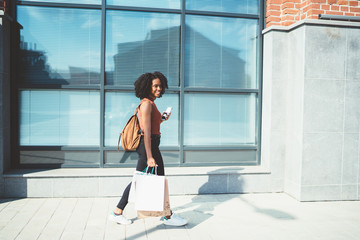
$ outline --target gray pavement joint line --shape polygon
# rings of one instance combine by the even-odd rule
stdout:
[[[79,197],[74,205],[74,208],[71,213],[67,222],[64,227],[64,230],[60,238],[63,238],[63,235],[67,233],[68,229],[71,229],[72,224],[77,221],[73,221],[72,218],[77,216],[78,212],[77,213],[78,209],[81,209],[81,207],[79,207],[80,203],[83,200],[80,198]],[[84,229],[85,228],[81,229],[82,235],[84,231]],[[91,201],[93,201],[92,199]]]
[[[107,200],[107,209],[105,221],[105,228],[103,233],[103,237],[101,238],[105,239],[107,229],[109,214],[110,203],[110,199],[108,197]]]
[[[57,205],[54,209],[50,217],[47,222],[43,227],[38,236],[37,239],[39,239],[43,230],[46,228],[49,223],[51,218],[53,217],[55,213],[57,208],[60,206],[61,202],[61,200],[59,200]]]
[[[16,211],[8,220],[4,228],[0,229],[3,231],[7,229],[6,228],[21,210],[17,211],[18,208],[14,208],[16,209]],[[27,199],[25,204],[21,205],[21,208],[25,207],[23,206],[26,205],[28,201],[29,202],[29,200],[28,200]],[[18,234],[14,237],[16,238]],[[12,203],[14,204],[12,200],[11,204]]]
[[[92,209],[93,209],[95,200],[93,199],[92,198],[91,205],[91,206],[88,212],[88,217],[87,215],[86,222],[84,228],[82,232],[81,239],[84,239],[84,234],[85,236],[86,229],[88,226],[88,222],[89,222]]]
[[[94,205],[94,201],[95,202],[93,198],[92,201],[91,208],[89,209],[86,221],[86,223],[83,230],[81,239],[85,238],[84,237],[85,231],[87,227],[90,217],[91,212]]]
[[[4,201],[8,200],[7,201],[7,202],[0,203],[0,204],[4,204],[4,205],[0,210],[0,215],[2,211],[6,208],[7,208],[11,201],[10,202],[10,198],[9,200],[5,199],[1,200]]]
[[[69,220],[72,215],[74,211],[75,207],[79,199],[80,198],[76,198],[76,203],[72,205],[74,206],[73,207],[71,211],[71,215],[70,213],[67,220],[68,223],[69,221]],[[64,225],[61,233],[59,237],[60,240],[62,238],[66,228],[67,223],[66,225],[65,223],[65,227]],[[54,214],[56,212],[55,210]],[[62,200],[61,203],[63,200],[62,198]],[[50,223],[50,220],[49,221]]]
[[[26,205],[30,204],[29,203],[29,200],[27,200],[25,204],[21,206],[21,209],[17,210],[16,212],[11,219],[10,218],[8,224],[11,223],[12,220],[17,219],[15,218],[19,216],[18,215],[22,212],[22,209],[24,209]],[[14,239],[16,239],[20,233],[23,228],[23,226],[21,229],[17,229],[18,232],[17,233],[14,237]]]
[[[105,219],[105,227],[103,239],[105,239],[107,230],[107,228],[109,221],[109,214],[111,199],[109,198],[107,198],[107,207]]]
[[[43,224],[43,226],[39,232],[37,234],[37,238],[36,238],[37,240],[40,236],[42,231],[45,227],[47,224],[49,219],[51,219],[52,215],[55,211],[58,206],[60,201],[58,201],[58,205],[57,203],[56,207],[52,208],[52,213],[48,218],[45,224]],[[45,203],[40,207],[38,212],[42,212],[41,211],[46,204],[49,204],[49,200],[47,199],[45,199]],[[37,214],[33,216],[32,221],[34,218],[34,216],[35,218]],[[49,213],[51,213],[50,211]]]
[[[27,221],[19,231],[15,238],[15,239],[19,236],[26,226],[31,220],[34,216],[39,210],[41,208],[42,204],[38,204],[38,206],[36,210],[34,211],[33,212]],[[27,201],[27,204],[24,205],[23,208],[27,206],[26,205],[30,204],[31,202],[32,201]],[[44,199],[41,199],[42,202],[44,202]],[[19,214],[21,211],[18,212],[18,213]],[[36,199],[35,201],[37,201]]]
[[[42,204],[40,204],[38,209],[35,211],[33,215],[29,220],[22,230],[19,234],[19,236],[29,223],[31,223],[31,222],[34,218],[41,210],[42,208],[45,204],[47,200],[45,199],[40,199],[42,200]],[[37,238],[39,237],[41,232],[39,232]]]
[[[110,197],[108,203],[107,215],[106,222],[105,221],[106,227],[110,227],[108,226],[113,223],[113,222],[109,220],[109,216],[113,211],[113,204],[112,206],[113,201],[111,199]],[[106,239],[107,232],[105,230],[104,235],[104,239]],[[126,233],[126,226],[125,228],[125,235]]]
[[[67,223],[69,222],[71,217],[74,213],[76,208],[77,203],[78,203],[80,198],[76,198],[76,202],[73,206],[71,213],[72,214],[69,214],[67,221]],[[65,226],[64,225],[63,230],[60,236],[60,240],[61,239],[63,234],[64,234],[66,227],[67,224],[66,223]]]
[[[19,211],[16,211],[16,213],[14,213],[12,217],[8,219],[8,223],[12,221],[11,220],[15,217],[17,216],[15,215],[17,215]],[[9,202],[8,206],[10,207],[11,204],[14,204],[14,201],[18,201],[16,200],[18,199],[14,199],[13,201]],[[25,199],[26,203],[20,205],[20,207],[22,207],[27,204],[28,200],[29,199]],[[23,201],[24,201],[24,199],[20,199]]]
[[[86,227],[84,231],[85,233],[85,237],[83,236],[84,240],[90,234],[96,234],[99,239],[99,235],[103,235],[106,229],[105,230],[104,223],[106,222],[106,218],[107,214],[104,214],[104,210],[107,209],[107,206],[104,206],[104,198],[94,198],[94,199],[90,212],[90,216],[89,220],[86,225]],[[94,223],[97,227],[100,222],[102,227],[98,229],[95,231],[93,231],[94,225]]]

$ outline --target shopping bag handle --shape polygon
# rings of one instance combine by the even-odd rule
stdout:
[[[155,168],[155,175],[157,175],[157,166],[153,167],[151,173],[148,174],[154,174],[154,170]],[[142,172],[142,174],[147,174],[147,172],[149,168],[149,166],[147,166]]]

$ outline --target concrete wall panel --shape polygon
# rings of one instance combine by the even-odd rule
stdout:
[[[320,26],[312,25],[310,26],[305,26],[306,30],[306,48],[305,52],[306,56],[305,67],[305,78],[337,79],[345,79],[346,47],[346,28],[342,28],[329,26]]]
[[[344,116],[344,88],[345,82],[336,80],[309,79],[305,79],[304,102],[304,132],[342,132]]]
[[[95,197],[99,196],[99,181],[98,177],[81,178],[77,178],[68,177],[64,178],[56,178],[52,179],[53,183],[53,197],[70,197],[68,196],[75,197]]]
[[[360,81],[346,81],[345,102],[345,115],[344,132],[349,133],[359,133],[360,131]]]
[[[348,28],[347,31],[347,40],[346,44],[347,48],[346,54],[347,52],[346,65],[346,76],[348,80],[359,81],[360,81],[360,40],[359,42],[360,36],[360,32],[358,28]]]
[[[359,134],[351,134],[345,133],[344,136],[343,152],[342,169],[342,179],[341,183],[344,184],[357,184],[359,175],[359,156],[358,154],[360,150],[359,147]]]
[[[343,134],[339,133],[305,133],[304,136],[304,150],[302,172],[302,185],[306,186],[309,185],[320,185],[341,184],[342,151],[343,141]]]

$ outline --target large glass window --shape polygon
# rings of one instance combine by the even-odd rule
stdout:
[[[258,0],[186,0],[186,8],[192,10],[210,11],[219,12],[235,13],[254,14],[258,14],[259,9],[259,5]]]
[[[119,11],[107,11],[106,64],[106,84],[113,85],[132,85],[139,75],[146,72],[160,71],[166,75],[169,81],[169,85],[179,85],[180,26],[180,15],[176,14],[152,13],[146,13]]]
[[[133,1],[135,0],[107,0],[107,4],[110,5],[130,6],[133,7],[141,7],[160,8],[179,9],[180,9],[180,2],[181,0],[140,0]]]
[[[32,7],[31,6],[18,6],[18,21],[22,28],[20,32],[20,41],[19,76],[18,80],[26,84],[77,85],[100,84],[100,47],[101,15],[99,10],[91,10],[64,8]]]
[[[83,4],[101,4],[101,1],[103,0],[27,0],[25,1],[38,2],[48,2],[55,3],[53,2],[62,3],[66,3]]]
[[[243,145],[255,145],[255,139],[256,101],[256,94],[197,94],[191,93],[185,95],[185,100],[184,143],[186,145],[216,146]]]
[[[185,65],[185,86],[194,87],[236,88],[257,88],[256,56],[257,48],[258,21],[245,19],[217,17],[191,16],[187,16],[186,20]]]
[[[261,55],[262,1],[256,0],[151,0],[29,0],[17,2],[17,24],[13,31],[17,48],[14,90],[18,100],[18,128],[14,130],[18,144],[14,158],[20,166],[36,165],[96,167],[134,167],[138,157],[136,152],[117,151],[117,143],[120,132],[140,102],[135,96],[133,84],[140,75],[146,72],[160,71],[167,77],[169,87],[163,97],[155,101],[160,112],[172,106],[171,120],[161,123],[161,149],[165,164],[173,166],[240,165],[259,165],[260,148],[259,143],[261,88],[259,64]]]
[[[24,90],[20,92],[20,146],[99,146],[99,121],[100,117],[99,112],[99,92],[93,91],[69,91],[47,90]]]

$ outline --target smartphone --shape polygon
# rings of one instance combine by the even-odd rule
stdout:
[[[172,109],[172,107],[168,107],[165,111],[164,114],[163,114],[161,119],[164,120],[165,120],[167,116],[171,113]]]

